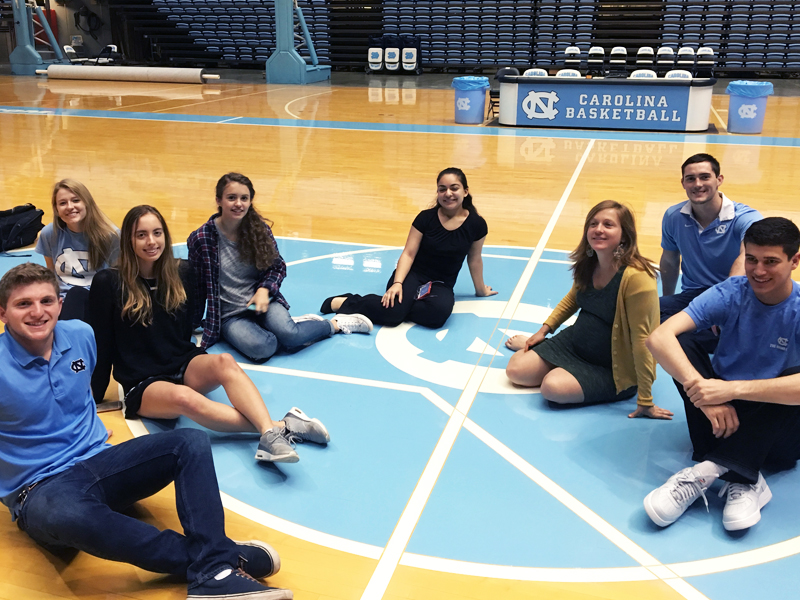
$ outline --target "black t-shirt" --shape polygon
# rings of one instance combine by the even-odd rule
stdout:
[[[194,287],[190,265],[182,260],[179,271],[188,299],[172,316],[160,306],[152,289],[153,322],[147,326],[121,318],[121,284],[118,269],[103,269],[95,275],[89,297],[89,320],[94,330],[98,352],[98,360],[92,379],[92,387],[95,398],[102,398],[108,384],[112,364],[115,378],[123,387],[126,393],[130,388],[149,377],[176,373],[184,363],[199,351],[192,340],[191,311],[194,302],[193,293]]]
[[[444,228],[438,216],[438,206],[419,212],[412,226],[422,233],[422,239],[411,270],[427,280],[440,281],[451,288],[455,286],[458,274],[472,244],[486,236],[489,231],[485,220],[474,211],[470,211],[465,221],[456,229],[451,231]]]

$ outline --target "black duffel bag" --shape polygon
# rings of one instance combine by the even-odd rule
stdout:
[[[31,204],[25,204],[0,212],[0,253],[13,249],[29,245],[33,243],[39,232],[44,226],[42,222],[44,211]]]

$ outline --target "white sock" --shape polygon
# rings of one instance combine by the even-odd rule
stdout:
[[[728,469],[713,462],[708,460],[706,460],[695,465],[692,469],[696,475],[706,478],[711,478],[712,481],[728,472]]]

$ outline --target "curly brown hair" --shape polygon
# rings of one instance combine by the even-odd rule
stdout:
[[[587,237],[588,228],[595,215],[604,210],[613,209],[617,212],[622,232],[620,247],[621,253],[616,259],[619,267],[629,266],[648,273],[651,277],[656,278],[656,271],[650,260],[642,256],[638,248],[636,228],[634,215],[630,209],[621,203],[611,200],[605,200],[594,206],[587,215],[584,226],[581,241],[575,250],[570,254],[570,258],[573,262],[572,269],[575,282],[580,290],[585,290],[592,286],[592,278],[598,262],[596,254],[588,255],[586,251],[590,248]]]
[[[250,193],[251,206],[242,220],[238,234],[238,248],[242,260],[253,265],[260,271],[265,270],[272,266],[279,254],[276,246],[268,234],[265,225],[268,227],[272,225],[272,221],[265,219],[257,210],[253,204],[255,191],[251,180],[242,174],[232,172],[222,176],[216,184],[216,200],[221,200],[225,190],[229,183],[238,183],[247,187]],[[221,215],[222,211],[220,207],[217,213]]]

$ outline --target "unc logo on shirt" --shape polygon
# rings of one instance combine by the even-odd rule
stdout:
[[[777,349],[783,351],[787,351],[789,342],[788,338],[782,337],[777,338],[777,344],[770,344],[770,348]]]
[[[727,224],[719,224],[721,225],[717,226],[715,230],[717,234],[721,235],[725,233],[727,229]]]
[[[70,367],[72,371],[77,374],[87,369],[84,361],[81,357],[80,359],[73,360]]]

